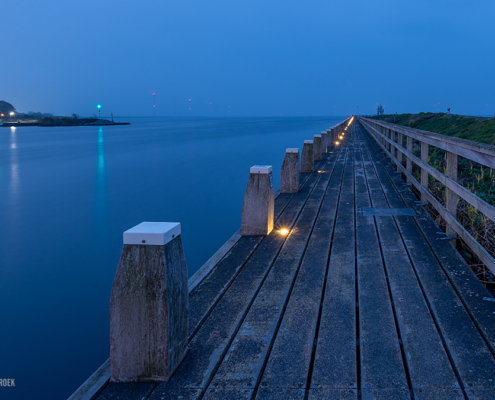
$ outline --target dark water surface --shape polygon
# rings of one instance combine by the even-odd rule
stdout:
[[[302,147],[303,142],[345,118],[301,117],[297,118],[229,118],[217,119],[195,118],[130,118],[132,125],[108,127],[0,128],[0,303],[1,307],[0,334],[0,379],[15,379],[15,387],[0,387],[0,399],[65,399],[109,357],[109,296],[122,245],[122,232],[143,221],[181,222],[184,247],[190,276],[240,227],[242,203],[250,166],[257,164],[273,164],[275,189],[279,188],[280,170],[286,147]]]

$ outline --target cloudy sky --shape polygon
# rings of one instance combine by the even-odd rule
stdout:
[[[382,103],[387,113],[397,112],[444,111],[450,106],[453,113],[487,115],[495,114],[495,4],[494,0],[476,1],[342,1],[244,0],[230,1],[150,0],[143,2],[124,0],[48,0],[17,0],[2,5],[0,76],[0,100],[10,101],[20,111],[40,111],[63,115],[75,113],[88,116],[94,113],[98,103],[102,103],[102,115],[141,116],[153,115],[153,93],[156,93],[156,116],[264,116],[345,115],[356,113],[358,105],[361,114],[375,113],[377,103]]]

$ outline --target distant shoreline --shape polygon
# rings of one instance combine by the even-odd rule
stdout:
[[[104,119],[86,118],[78,119],[80,118],[60,117],[44,117],[38,120],[27,120],[7,121],[0,123],[0,127],[21,127],[30,126],[49,127],[66,126],[64,127],[73,126],[104,126],[127,125],[131,124],[128,122],[116,122]]]

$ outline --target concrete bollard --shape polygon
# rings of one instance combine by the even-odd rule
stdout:
[[[182,361],[187,346],[188,332],[188,315],[189,303],[187,267],[180,234],[180,223],[152,222],[144,222],[124,232],[124,243],[112,288],[110,302],[110,342],[111,380],[115,382],[157,382],[166,381]]]
[[[327,143],[326,148],[327,146],[327,153],[328,151],[328,147],[331,146],[332,142],[331,141],[331,130],[328,130],[327,133]]]
[[[327,152],[328,142],[328,135],[326,132],[322,132],[321,135],[321,151],[322,153],[326,153]]]
[[[262,165],[256,165],[250,168],[250,174],[245,194],[242,211],[241,233],[243,236],[256,235],[267,235],[272,231],[274,222],[274,190],[272,170],[272,166]]]
[[[331,129],[331,134],[330,139],[332,144],[334,144],[336,140],[336,128],[334,127],[332,128]]]
[[[281,169],[281,178],[280,193],[297,193],[299,186],[300,160],[299,162],[299,149],[295,148],[286,149],[286,153]]]
[[[314,138],[313,151],[314,149],[314,161],[321,161],[322,157],[322,136],[320,135],[315,135]]]
[[[301,156],[301,172],[304,173],[312,172],[314,168],[313,140],[305,140]]]

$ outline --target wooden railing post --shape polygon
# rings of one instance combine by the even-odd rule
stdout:
[[[390,134],[390,140],[392,140],[392,142],[397,143],[397,134],[394,130],[390,129],[389,128]],[[391,144],[391,149],[390,151],[395,158],[397,158],[397,150],[393,144]],[[393,160],[391,161],[396,165],[397,165],[397,161]]]
[[[421,160],[427,164],[428,164],[428,154],[429,146],[427,143],[421,142]],[[426,169],[421,168],[421,184],[428,192],[428,173]],[[421,202],[427,204],[428,200],[427,196],[422,193],[421,196]]]
[[[458,164],[458,155],[447,151],[446,154],[446,176],[455,181],[457,180]],[[446,188],[446,209],[455,219],[457,212],[457,204],[458,198],[457,194],[447,187]],[[447,222],[446,231],[447,236],[454,236],[457,234]],[[455,245],[455,239],[450,242]]]
[[[389,139],[391,139],[391,133],[390,129],[386,128],[384,128],[385,133],[384,131],[385,136]],[[391,154],[392,152],[391,145],[388,141],[386,144],[387,151],[388,150]]]
[[[413,140],[411,136],[407,136],[407,150],[411,153],[413,153]],[[406,170],[412,174],[412,160],[408,157],[406,157]],[[407,179],[407,183],[411,183],[411,181],[408,177]]]
[[[398,132],[395,132],[396,136],[396,143],[401,147],[397,147],[396,152],[396,158],[398,159],[398,163],[401,167],[403,164],[403,154],[401,150],[400,149],[403,145],[403,137],[402,133]]]
[[[124,244],[111,291],[110,306],[110,346],[111,380],[117,382],[155,382],[166,381],[183,359],[187,344],[188,332],[188,316],[189,300],[187,267],[181,239],[181,228],[179,223],[144,222],[123,233]]]
[[[397,161],[394,162],[397,166],[399,162],[399,153],[398,149],[394,146],[393,147],[392,153],[397,160]],[[399,136],[397,132],[393,130],[391,130],[391,133],[392,141],[398,144],[399,140],[398,136]]]

